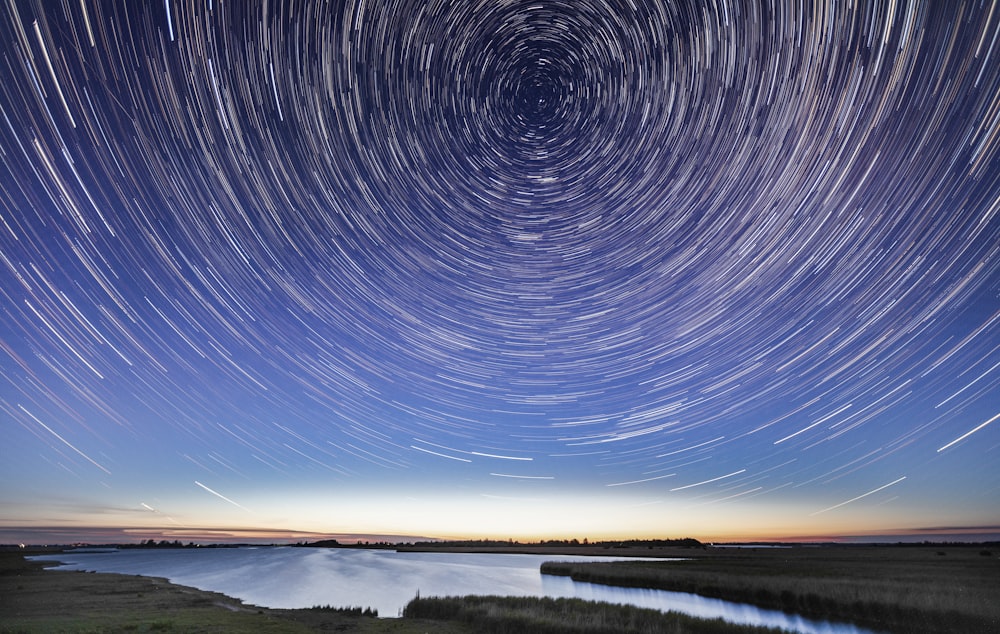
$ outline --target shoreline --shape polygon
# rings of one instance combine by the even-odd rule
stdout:
[[[450,633],[465,633],[471,630],[436,621],[413,619],[401,624],[402,619],[380,619],[324,609],[274,609],[249,604],[228,595],[173,583],[164,577],[70,570],[53,570],[54,562],[29,561],[23,557],[32,553],[4,552],[0,554],[0,632],[51,631],[100,631],[104,632],[161,631],[192,632],[260,632],[264,634],[300,634],[308,632],[396,632],[403,634],[432,630]]]
[[[396,618],[374,618],[336,608],[274,609],[251,605],[224,594],[176,584],[162,577],[49,569],[54,562],[25,561],[22,552],[0,552],[0,633],[47,631],[144,632],[299,634],[317,632],[417,634],[432,632],[443,634],[471,634],[487,631],[505,632],[516,631],[566,633],[567,619],[576,619],[574,631],[601,633],[611,631],[647,631],[696,632],[706,634],[778,634],[778,630],[691,617],[681,614],[570,599],[503,597],[428,597],[417,600],[415,613]]]
[[[1000,607],[990,607],[989,591],[1000,579],[996,552],[957,544],[918,546],[843,546],[772,548],[632,548],[490,546],[399,547],[398,552],[525,554],[551,556],[542,573],[568,576],[574,580],[623,587],[638,587],[686,592],[780,610],[807,618],[854,623],[862,627],[893,631],[973,631],[1000,625]],[[252,605],[223,594],[175,584],[164,578],[115,573],[49,570],[56,562],[25,560],[25,555],[59,555],[50,549],[31,552],[0,551],[0,632],[91,629],[122,631],[146,622],[153,629],[200,630],[202,622],[212,623],[212,631],[302,632],[307,631],[477,631],[455,620],[420,622],[405,618],[372,618],[338,608],[279,609]],[[612,556],[626,561],[570,564],[557,562],[560,555]],[[667,564],[646,558],[684,559]]]

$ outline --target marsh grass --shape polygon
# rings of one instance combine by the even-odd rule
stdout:
[[[674,612],[663,612],[623,605],[586,601],[580,599],[524,597],[467,596],[463,597],[445,597],[415,598],[404,609],[404,618],[415,618],[462,622],[474,627],[475,631],[491,634],[521,634],[527,632],[538,634],[678,634],[682,633],[697,634],[776,634],[782,630],[761,627],[736,625],[717,619],[711,620],[692,617]]]
[[[328,605],[316,605],[307,609],[315,611],[331,612],[350,616],[363,617],[378,617],[378,611],[370,607],[363,608],[359,606],[352,606],[348,607]]]
[[[955,548],[945,551],[920,548],[839,547],[801,548],[762,551],[734,551],[703,558],[671,562],[628,562],[576,564],[553,562],[543,564],[542,573],[567,576],[575,580],[619,586],[650,588],[692,593],[798,614],[809,618],[852,622],[871,629],[904,632],[983,632],[1000,630],[1000,606],[997,598],[1000,587],[1000,560],[981,556],[974,548]]]

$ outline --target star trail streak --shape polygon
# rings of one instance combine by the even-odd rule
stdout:
[[[523,518],[523,534],[588,531],[591,536],[775,537],[798,534],[871,534],[933,526],[996,526],[1000,521],[997,408],[1000,398],[1000,12],[995,1],[810,2],[566,0],[162,2],[7,0],[0,9],[0,372],[3,448],[0,529],[45,525],[154,527],[159,512],[186,526],[478,537]]]

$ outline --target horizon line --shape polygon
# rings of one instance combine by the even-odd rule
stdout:
[[[345,545],[364,543],[389,543],[487,541],[528,545],[551,541],[577,541],[581,546],[590,543],[694,539],[704,544],[791,543],[880,543],[938,541],[973,543],[988,541],[1000,541],[1000,525],[903,528],[853,533],[821,534],[775,534],[771,535],[749,534],[710,535],[705,537],[679,536],[673,537],[638,534],[630,536],[585,535],[517,537],[441,535],[437,536],[374,532],[351,533],[240,527],[149,527],[104,526],[98,525],[76,526],[55,525],[47,526],[28,526],[8,525],[0,527],[0,545],[138,544],[149,540],[201,544],[242,544],[261,545],[290,544],[314,541],[335,540]]]

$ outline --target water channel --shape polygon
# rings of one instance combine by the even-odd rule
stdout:
[[[868,630],[851,625],[810,620],[781,612],[692,594],[575,582],[567,577],[542,575],[539,568],[544,561],[607,561],[614,558],[542,555],[398,552],[390,550],[296,548],[292,547],[243,547],[239,548],[127,549],[108,552],[73,551],[30,558],[64,563],[60,568],[164,577],[179,584],[222,593],[259,606],[278,608],[303,608],[318,605],[372,607],[383,617],[396,617],[414,596],[437,596],[488,595],[569,597],[626,604],[665,611],[672,610],[700,617],[721,618],[731,622],[779,627],[790,631],[817,634],[868,634]]]

